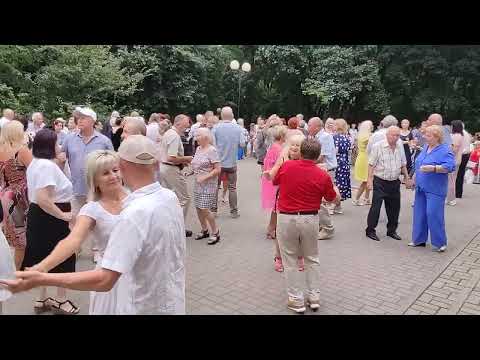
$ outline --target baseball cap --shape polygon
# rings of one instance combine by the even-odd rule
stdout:
[[[120,157],[122,159],[133,163],[147,165],[154,164],[156,161],[156,149],[155,145],[153,141],[147,137],[142,135],[131,135],[124,140],[123,140],[118,150],[118,154]]]
[[[90,117],[95,121],[97,120],[97,116],[95,112],[91,109],[87,107],[76,107],[74,113]]]

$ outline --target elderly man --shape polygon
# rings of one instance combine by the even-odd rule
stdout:
[[[221,163],[221,172],[219,178],[219,186],[222,177],[227,176],[229,195],[229,201],[231,217],[236,219],[240,216],[238,211],[236,186],[237,182],[237,156],[239,147],[244,147],[246,143],[246,140],[242,134],[242,130],[241,127],[232,122],[234,119],[232,108],[227,106],[221,109],[221,120],[212,131],[213,136]],[[213,214],[217,212],[218,204],[218,189],[217,187],[215,206],[212,210]]]
[[[188,136],[187,141],[194,141],[194,153],[195,151],[197,146],[198,146],[194,140],[196,134],[196,130],[201,127],[207,127],[207,117],[201,114],[197,114],[196,117],[196,123],[191,126]]]
[[[443,143],[444,143],[451,146],[452,142],[451,134],[448,128],[448,127],[443,125],[443,119],[441,115],[437,113],[434,113],[429,116],[427,120],[427,126],[436,125],[441,126],[443,130],[444,134],[443,139]]]
[[[336,149],[334,143],[333,136],[323,130],[323,121],[318,117],[312,117],[308,123],[308,128],[309,138],[315,139],[321,146],[321,153],[318,161],[324,165],[324,169],[326,170],[333,181],[335,174],[335,170],[337,166],[336,153]],[[330,215],[326,206],[322,205],[319,212],[319,230],[318,239],[321,240],[327,239],[332,237],[334,233],[334,227]]]
[[[33,135],[33,136],[40,130],[45,126],[43,114],[40,112],[34,112],[32,115],[32,120],[28,125],[27,132]]]
[[[162,138],[160,145],[160,158],[161,162],[160,169],[160,181],[163,186],[175,192],[183,210],[184,218],[186,221],[191,199],[188,190],[186,178],[182,171],[183,167],[191,163],[193,156],[184,156],[184,147],[181,138],[181,136],[189,126],[189,119],[186,115],[180,114],[175,117],[172,128],[166,131]],[[192,231],[186,230],[185,234],[188,238],[192,236]]]
[[[146,136],[147,130],[147,128],[144,120],[143,117],[137,116],[133,117],[126,117],[124,118],[124,122],[123,131],[121,135],[121,139],[124,140],[129,136],[132,135],[141,135]]]
[[[0,117],[0,129],[8,122],[13,120],[15,118],[15,114],[13,110],[7,108],[3,110],[3,115],[1,119]]]
[[[62,160],[67,160],[70,168],[74,197],[72,203],[72,214],[73,218],[72,223],[73,224],[80,208],[86,203],[87,192],[86,177],[86,159],[88,154],[96,150],[113,150],[113,146],[111,140],[94,129],[94,125],[97,119],[97,115],[92,109],[85,107],[77,107],[74,112],[74,116],[77,120],[77,125],[78,131],[70,133],[64,140],[61,149],[64,156],[60,154],[59,158]]]
[[[146,136],[154,142],[157,142],[159,135],[159,122],[160,118],[159,114],[155,113],[152,113],[148,121],[148,125],[146,127]]]
[[[85,291],[109,292],[119,280],[121,288],[126,290],[110,301],[115,304],[110,310],[112,315],[130,315],[185,314],[185,262],[186,250],[184,234],[184,223],[181,209],[173,192],[160,186],[153,178],[156,166],[155,147],[152,141],[145,136],[133,135],[121,143],[119,150],[120,166],[124,182],[132,192],[124,201],[120,218],[111,235],[101,265],[95,270],[72,273],[53,274],[33,271],[17,272],[17,280],[2,280],[1,283],[7,285],[12,292],[24,291],[39,286],[53,286]]]
[[[314,139],[303,140],[300,149],[301,159],[297,161],[288,161],[283,164],[273,180],[273,185],[279,185],[280,189],[277,208],[279,212],[277,230],[280,250],[285,266],[288,300],[287,307],[297,313],[305,311],[304,295],[302,289],[301,274],[297,269],[297,262],[298,254],[304,254],[305,268],[308,291],[307,300],[312,310],[317,310],[319,306],[319,261],[317,237],[317,226],[319,222],[318,213],[323,199],[330,202],[340,200],[340,194],[327,173],[319,168],[316,163],[320,155],[320,144]]]
[[[390,126],[386,131],[386,139],[375,144],[369,157],[369,165],[367,186],[369,190],[373,190],[373,197],[367,220],[366,236],[375,241],[380,241],[375,230],[377,226],[383,201],[384,201],[388,220],[387,227],[387,236],[400,241],[401,237],[397,234],[398,220],[400,209],[400,182],[399,177],[402,172],[404,176],[407,188],[411,188],[412,183],[407,171],[405,158],[402,154],[403,144],[398,142],[400,135],[400,129],[396,126]]]

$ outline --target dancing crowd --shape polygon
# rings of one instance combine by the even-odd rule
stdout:
[[[357,127],[343,119],[311,117],[307,123],[301,113],[286,120],[274,114],[265,119],[260,117],[246,129],[243,119],[236,119],[229,106],[195,116],[195,123],[186,115],[180,114],[171,119],[168,114],[154,113],[146,120],[135,112],[123,117],[116,111],[103,124],[91,108],[77,107],[68,121],[58,118],[48,127],[41,112],[33,113],[30,120],[6,108],[0,121],[0,199],[3,233],[14,253],[15,279],[0,279],[1,286],[13,293],[39,288],[33,311],[76,315],[81,309],[68,298],[67,289],[91,291],[89,314],[185,314],[185,259],[186,237],[214,245],[222,240],[217,218],[220,191],[222,204],[228,202],[232,219],[240,218],[237,196],[237,161],[254,156],[260,168],[261,206],[270,216],[265,236],[273,242],[274,271],[285,272],[289,309],[299,313],[320,308],[318,240],[335,238],[334,217],[343,214],[342,203],[351,198],[354,206],[370,206],[365,232],[369,239],[381,241],[376,231],[384,202],[387,220],[387,237],[402,240],[397,232],[401,201],[401,184],[415,191],[410,247],[426,246],[429,232],[433,250],[443,252],[447,247],[444,214],[444,205],[455,206],[463,194],[463,183],[479,183],[480,135],[471,136],[458,119],[446,127],[440,114],[433,114],[412,131],[406,118],[399,123],[393,115],[385,116],[375,133],[372,121],[365,120]],[[94,270],[76,272],[76,260],[85,243],[92,248]],[[192,198],[200,227],[197,235],[185,225]],[[307,297],[303,294],[301,273],[307,276]],[[358,184],[353,195],[351,173]],[[56,287],[56,295],[47,293],[47,287]],[[189,176],[193,176],[193,189],[189,188]]]

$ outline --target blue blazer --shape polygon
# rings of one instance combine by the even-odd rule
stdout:
[[[428,145],[425,145],[422,151],[416,160],[415,165],[416,188],[428,193],[431,193],[439,196],[446,197],[448,189],[448,173],[425,173],[419,170],[422,165],[439,165],[448,170],[449,173],[454,171],[456,166],[454,156],[450,146],[444,143],[437,146],[429,153],[427,153]]]

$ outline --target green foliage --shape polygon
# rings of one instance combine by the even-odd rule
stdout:
[[[68,115],[74,105],[89,104],[103,117],[115,109],[125,114],[137,108],[146,117],[152,112],[185,113],[192,115],[229,104],[238,112],[239,80],[241,80],[241,116],[249,120],[258,115],[278,114],[285,117],[302,112],[308,117],[313,115],[343,117],[350,121],[360,121],[367,118],[377,121],[390,111],[399,118],[408,118],[415,124],[432,112],[440,112],[448,120],[463,119],[472,132],[480,129],[480,46],[384,45],[327,46],[295,45],[221,45],[97,46],[0,46],[0,107],[11,107],[22,113],[44,111],[49,118]],[[235,59],[241,63],[249,61],[253,70],[247,74],[229,69],[229,62]]]

